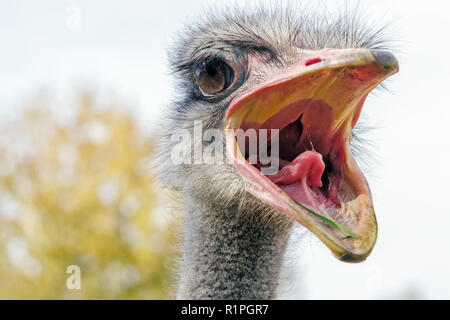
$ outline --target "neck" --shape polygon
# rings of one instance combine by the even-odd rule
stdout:
[[[188,203],[183,250],[183,255],[180,267],[180,278],[177,297],[181,299],[273,299],[275,296],[284,253],[290,230],[290,224],[284,223],[262,223],[257,214],[252,215],[244,214],[233,208],[222,210],[216,210],[191,198]]]

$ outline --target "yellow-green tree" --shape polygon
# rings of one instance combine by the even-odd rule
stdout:
[[[154,299],[167,298],[170,279],[170,263],[173,256],[172,247],[173,226],[164,209],[165,199],[153,184],[153,179],[148,170],[148,159],[152,151],[152,139],[141,132],[127,109],[112,107],[98,108],[89,94],[83,94],[78,103],[72,106],[70,121],[60,121],[49,108],[37,102],[28,107],[19,119],[0,128],[0,249],[0,299],[106,299],[110,298],[139,299]],[[81,289],[68,289],[65,282],[70,275],[65,272],[70,265],[79,266],[81,271]]]

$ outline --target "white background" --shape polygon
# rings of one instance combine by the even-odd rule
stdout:
[[[393,94],[382,92],[370,97],[365,108],[371,123],[379,127],[372,135],[378,147],[375,151],[379,166],[367,174],[372,187],[379,225],[379,237],[374,252],[365,263],[353,265],[340,262],[331,256],[328,250],[310,235],[302,242],[294,245],[301,250],[298,283],[288,297],[309,298],[450,298],[450,193],[448,189],[450,178],[449,164],[450,110],[449,98],[450,46],[450,2],[443,0],[415,1],[361,0],[364,11],[376,19],[385,16],[396,19],[395,27],[401,39],[399,58],[401,70],[387,85]],[[105,99],[120,98],[130,104],[142,125],[151,130],[156,117],[169,100],[172,92],[166,64],[165,52],[175,32],[198,14],[208,1],[183,0],[151,1],[12,1],[0,0],[0,118],[6,121],[18,116],[21,104],[35,93],[46,90],[59,102],[58,107],[63,109],[75,86],[95,87]],[[70,14],[80,9],[80,23],[77,27],[70,19]],[[337,1],[323,1],[327,7],[337,8]]]

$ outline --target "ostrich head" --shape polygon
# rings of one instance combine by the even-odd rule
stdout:
[[[296,221],[310,230],[341,260],[352,262],[363,261],[370,253],[377,238],[377,225],[369,187],[351,152],[352,132],[368,94],[385,79],[398,71],[397,61],[385,46],[382,29],[373,30],[363,24],[354,13],[344,14],[332,19],[325,15],[308,14],[300,9],[256,9],[251,12],[235,9],[209,15],[200,24],[186,28],[180,35],[170,57],[172,66],[178,81],[179,96],[169,109],[165,117],[159,160],[161,175],[166,183],[216,210],[234,208],[236,216],[249,215],[255,224],[268,225]],[[254,130],[258,148],[250,150],[251,135],[239,143],[236,133],[239,128],[245,133]],[[274,172],[263,172],[270,166],[258,157],[263,148],[278,165]],[[173,154],[181,150],[187,150],[188,161],[174,164]],[[207,161],[208,155],[222,153],[226,155],[221,162]],[[188,131],[191,139],[182,139]]]

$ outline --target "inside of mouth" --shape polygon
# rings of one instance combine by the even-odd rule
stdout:
[[[267,146],[267,153],[270,159],[278,158],[278,166],[275,171],[264,175],[296,202],[307,206],[337,222],[345,223],[344,218],[341,213],[345,203],[355,197],[354,192],[347,187],[342,178],[342,157],[340,151],[342,140],[337,132],[331,132],[333,118],[330,106],[322,101],[305,100],[294,103],[271,117],[262,124],[243,122],[242,129],[256,128],[258,132],[262,129],[267,129],[267,143],[258,143],[257,156],[249,152],[248,143],[244,146],[240,146],[241,152],[249,163],[254,166],[262,172],[274,163],[264,164],[259,161],[260,147]],[[278,154],[272,150],[276,144],[271,141],[278,141]],[[269,129],[278,129],[278,133],[271,133]],[[264,135],[257,134],[258,139],[264,139]]]

